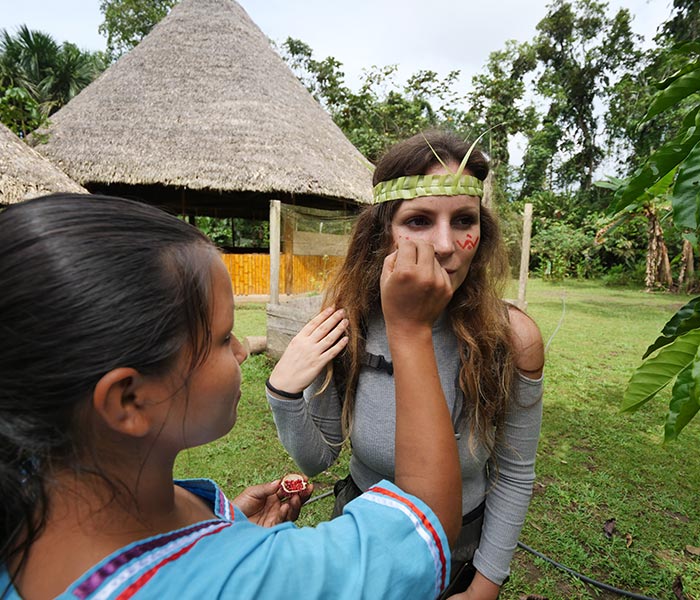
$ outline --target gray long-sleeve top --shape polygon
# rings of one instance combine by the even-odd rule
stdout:
[[[459,427],[458,444],[462,474],[463,515],[475,508],[486,498],[486,506],[480,543],[474,557],[474,566],[491,581],[501,584],[510,572],[510,564],[527,511],[535,477],[535,458],[541,423],[543,379],[533,380],[518,374],[510,404],[495,451],[496,468],[491,465],[487,450],[479,444],[470,452],[468,427]],[[267,394],[281,442],[303,472],[311,477],[327,468],[337,459],[342,441],[341,420],[341,404],[336,390],[331,384],[323,393],[318,393],[325,376],[325,371],[304,393],[304,398],[297,400],[281,400]],[[350,470],[353,479],[360,489],[365,490],[384,478],[394,481],[395,427],[395,391],[393,377],[385,371],[364,367],[358,382],[351,439],[352,451]],[[458,384],[459,360],[457,341],[444,316],[433,326],[433,338],[440,379],[453,420],[458,423],[463,396]],[[368,328],[366,351],[391,360],[382,315],[372,318]]]

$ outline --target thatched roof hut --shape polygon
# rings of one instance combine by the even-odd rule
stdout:
[[[313,207],[350,208],[371,198],[371,174],[366,161],[294,75],[242,7],[232,0],[182,0],[143,40],[51,118],[48,142],[36,148],[91,191],[140,197],[183,213],[266,218],[270,199]]]
[[[45,158],[31,148],[4,125],[0,124],[0,205],[7,205],[19,202],[40,195],[57,192],[64,192],[87,193],[87,190],[79,185]]]

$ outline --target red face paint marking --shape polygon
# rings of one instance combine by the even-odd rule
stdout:
[[[478,235],[475,240],[472,240],[471,234],[468,234],[464,242],[457,241],[457,243],[463,250],[468,249],[472,250],[477,246],[479,241]]]

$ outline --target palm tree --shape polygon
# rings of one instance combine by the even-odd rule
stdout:
[[[81,51],[76,45],[68,42],[59,45],[50,35],[39,31],[30,30],[26,25],[22,25],[14,36],[5,30],[0,31],[0,119],[17,132],[16,115],[24,115],[21,134],[26,134],[25,128],[27,123],[36,123],[26,117],[28,113],[38,110],[44,119],[64,105],[103,71],[106,66],[102,53]]]
[[[49,111],[50,114],[65,104],[96,78],[106,67],[104,57],[99,53],[82,52],[76,45],[65,41],[60,47],[54,63],[47,70],[41,84],[43,90],[52,104]]]

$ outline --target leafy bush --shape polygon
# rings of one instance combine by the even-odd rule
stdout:
[[[645,267],[644,263],[638,263],[631,268],[621,264],[615,265],[609,269],[602,275],[601,280],[605,286],[610,287],[618,286],[621,287],[632,287],[639,288],[644,286],[645,280]]]
[[[196,225],[202,231],[216,244],[222,248],[247,248],[256,249],[269,247],[269,224],[265,221],[256,221],[239,218],[232,219],[198,216],[196,220]]]
[[[5,90],[0,92],[0,123],[4,124],[18,136],[23,137],[35,129],[46,124],[46,117],[42,111],[38,102],[32,98],[25,88],[11,87]]]
[[[533,236],[531,250],[532,256],[531,263],[536,274],[546,280],[559,281],[570,277],[583,278],[593,277],[600,273],[600,264],[598,259],[595,255],[594,238],[590,233],[563,222],[548,222]]]

